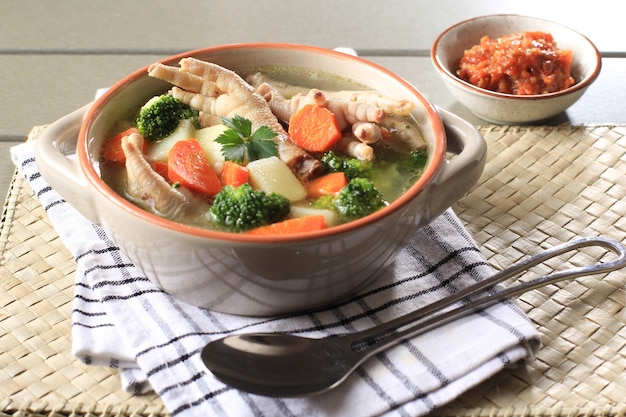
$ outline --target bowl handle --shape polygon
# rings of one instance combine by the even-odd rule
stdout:
[[[91,221],[97,223],[96,212],[93,208],[92,199],[93,190],[83,173],[78,160],[75,155],[78,136],[83,119],[93,103],[90,103],[50,124],[36,140],[35,145],[35,160],[42,176],[53,189],[72,206]]]
[[[474,126],[457,116],[445,110],[439,108],[438,111],[445,126],[447,141],[447,152],[454,155],[446,159],[439,174],[429,186],[425,204],[428,209],[425,218],[429,222],[444,211],[465,195],[477,182],[483,172],[487,154],[487,146],[484,139]],[[423,211],[420,215],[424,217]]]

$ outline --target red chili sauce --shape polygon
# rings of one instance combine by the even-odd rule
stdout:
[[[570,72],[572,61],[572,52],[568,50],[558,50],[551,34],[540,32],[524,32],[501,37],[496,39],[490,39],[487,35],[480,39],[480,43],[465,51],[463,56],[460,60],[457,75],[462,79],[478,87],[502,93],[518,95],[533,95],[557,92],[576,83]]]

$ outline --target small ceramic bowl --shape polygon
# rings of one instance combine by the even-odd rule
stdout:
[[[561,113],[577,101],[598,76],[601,68],[601,56],[594,44],[583,35],[569,28],[547,20],[531,17],[504,14],[478,17],[461,22],[447,29],[436,38],[431,51],[432,61],[447,87],[454,97],[473,113],[484,120],[498,124],[525,124],[547,120]],[[463,56],[464,51],[479,43],[482,36],[488,36],[492,39],[526,31],[539,31],[551,33],[559,49],[572,51],[573,57],[571,72],[575,80],[575,84],[568,88],[558,92],[539,95],[517,95],[498,93],[477,87],[459,78],[456,74],[459,59]]]
[[[144,211],[118,195],[100,178],[98,166],[103,143],[115,122],[135,113],[141,104],[156,94],[162,94],[171,87],[165,82],[148,76],[145,67],[119,81],[95,102],[53,123],[37,141],[36,160],[43,177],[61,196],[86,217],[106,229],[117,243],[153,282],[172,295],[186,302],[218,311],[242,315],[273,315],[319,307],[351,294],[379,275],[381,270],[391,262],[401,246],[421,226],[428,223],[466,193],[481,175],[485,161],[486,145],[481,135],[468,123],[446,112],[440,112],[411,85],[388,70],[360,58],[325,49],[298,45],[264,44],[226,45],[188,52],[162,60],[166,64],[177,65],[181,58],[191,56],[212,62],[236,72],[259,66],[297,67],[322,71],[349,78],[395,98],[415,101],[415,107],[412,113],[420,125],[429,149],[429,161],[421,178],[401,197],[380,211],[353,222],[307,234],[278,237],[254,236],[203,229],[174,222]],[[445,159],[448,152],[458,153],[452,160]],[[66,149],[76,149],[76,154],[67,156]]]

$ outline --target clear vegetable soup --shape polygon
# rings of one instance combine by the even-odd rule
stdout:
[[[168,92],[150,99],[128,120],[121,121],[102,148],[101,174],[104,181],[125,198],[144,209],[163,217],[193,226],[231,232],[258,235],[283,235],[309,232],[331,227],[369,215],[391,203],[410,188],[421,175],[428,160],[428,150],[419,126],[410,114],[414,103],[389,97],[329,74],[294,68],[253,68],[240,75],[219,66],[192,58],[184,58],[179,68],[154,63],[149,69],[149,75],[170,82],[173,86]],[[219,89],[224,85],[230,86],[226,92]]]

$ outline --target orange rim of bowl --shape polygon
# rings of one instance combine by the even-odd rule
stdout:
[[[598,76],[601,70],[602,65],[601,54],[591,40],[579,32],[571,28],[556,22],[545,19],[513,14],[497,14],[493,15],[486,15],[464,20],[449,27],[440,34],[435,40],[431,49],[431,60],[439,73],[443,75],[449,80],[477,94],[490,96],[496,98],[503,98],[511,100],[531,101],[558,97],[563,96],[588,87]],[[446,68],[439,60],[437,51],[440,42],[443,37],[453,30],[468,23],[495,17],[516,17],[546,22],[558,26],[575,34],[583,39],[594,51],[596,64],[592,73],[588,76],[566,89],[551,93],[528,95],[517,95],[497,92],[478,87],[460,78]]]
[[[133,204],[118,194],[103,181],[96,171],[89,156],[88,144],[91,139],[87,136],[96,117],[117,92],[141,77],[146,77],[148,65],[123,78],[110,87],[89,109],[80,128],[77,146],[77,156],[85,176],[98,191],[128,213],[155,225],[177,232],[204,238],[243,243],[286,243],[334,236],[354,230],[374,223],[405,207],[410,201],[427,187],[437,174],[445,159],[447,145],[444,126],[434,106],[412,85],[386,68],[360,58],[336,51],[307,45],[279,43],[241,43],[217,46],[188,51],[159,60],[164,63],[176,62],[185,57],[210,54],[221,51],[252,49],[289,49],[333,56],[339,59],[357,62],[371,67],[400,84],[409,91],[422,105],[432,123],[435,140],[429,151],[429,161],[421,177],[404,194],[387,206],[374,213],[359,219],[318,231],[284,236],[256,236],[208,229],[187,225],[155,215]]]

